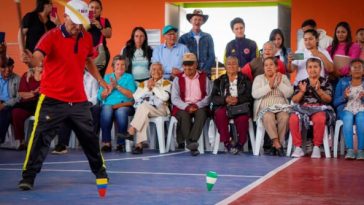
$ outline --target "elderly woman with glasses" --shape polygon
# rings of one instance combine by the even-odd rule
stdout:
[[[111,130],[114,117],[117,123],[118,133],[126,133],[128,124],[128,116],[132,115],[134,111],[133,106],[134,103],[133,98],[133,94],[136,89],[136,87],[133,76],[130,74],[125,72],[128,62],[126,57],[121,55],[116,55],[113,59],[112,63],[113,73],[105,75],[104,80],[108,83],[109,89],[105,89],[101,87],[98,93],[98,99],[102,102],[101,111],[100,124],[102,132],[102,143],[103,141],[102,151],[109,152],[111,151]],[[118,139],[117,151],[125,152],[125,140]]]
[[[135,102],[136,111],[133,119],[128,130],[128,134],[124,137],[127,139],[132,139],[132,136],[137,133],[136,145],[132,153],[135,154],[143,154],[143,147],[142,142],[147,141],[147,130],[149,123],[149,117],[165,116],[170,113],[168,106],[168,101],[170,97],[171,87],[171,82],[168,80],[164,80],[163,77],[164,72],[163,67],[161,63],[156,62],[151,64],[150,69],[150,79],[146,80],[138,85],[137,91],[133,95]]]
[[[347,153],[344,159],[353,159],[364,160],[364,126],[362,126],[364,121],[364,61],[360,59],[353,59],[350,64],[350,77],[345,77],[340,80],[337,85],[335,95],[334,101],[334,105],[337,109],[338,116],[343,122],[343,132],[347,149]],[[358,140],[358,150],[357,155],[355,155],[353,145],[353,125],[356,125]]]

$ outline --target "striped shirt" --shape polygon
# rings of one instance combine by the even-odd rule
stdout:
[[[276,88],[271,91],[265,96],[263,98],[260,105],[259,109],[260,111],[271,106],[278,104],[286,104],[286,101],[284,96],[282,92]]]

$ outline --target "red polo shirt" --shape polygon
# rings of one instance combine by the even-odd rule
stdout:
[[[35,50],[42,52],[45,56],[43,64],[43,70],[40,88],[40,92],[46,96],[65,102],[79,102],[88,101],[84,90],[83,79],[84,70],[87,57],[92,56],[93,51],[91,35],[86,32],[81,32],[77,38],[71,37],[69,33],[66,30],[64,25],[63,25],[48,31],[40,40]]]

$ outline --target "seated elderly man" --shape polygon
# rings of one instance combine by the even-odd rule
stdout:
[[[5,138],[9,125],[11,121],[11,111],[13,106],[17,103],[18,99],[18,92],[20,77],[14,73],[13,74],[14,60],[9,57],[0,67],[0,144],[4,142]]]
[[[191,155],[195,156],[199,155],[198,147],[199,145],[197,142],[202,132],[204,124],[208,115],[208,109],[212,87],[210,81],[207,77],[206,73],[197,71],[197,61],[196,56],[192,53],[186,53],[183,57],[183,68],[184,72],[178,75],[173,81],[171,99],[173,106],[172,115],[176,117],[178,121],[177,141],[180,145],[186,142],[187,148],[191,151]]]

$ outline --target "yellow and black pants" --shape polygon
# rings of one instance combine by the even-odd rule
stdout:
[[[29,141],[25,161],[23,167],[23,178],[35,178],[36,174],[40,172],[44,160],[48,153],[51,142],[58,132],[64,121],[67,121],[75,133],[89,162],[92,171],[96,176],[98,178],[102,178],[107,177],[104,161],[99,146],[99,140],[96,134],[93,130],[93,125],[92,116],[90,111],[91,103],[88,102],[72,103],[63,102],[58,100],[41,95],[38,102],[35,114],[34,126]]]

